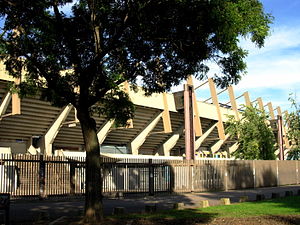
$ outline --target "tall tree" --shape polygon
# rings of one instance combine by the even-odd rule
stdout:
[[[289,152],[288,153],[287,159],[299,160],[300,158],[300,106],[296,101],[296,97],[294,98],[290,95],[289,100],[291,103],[291,107],[292,111],[287,114],[285,119],[287,124],[288,130],[287,134],[289,142],[290,140],[291,142],[291,148]]]
[[[242,120],[235,120],[235,116],[229,116],[229,119],[226,123],[226,130],[230,135],[231,137],[236,138],[238,137],[238,149],[234,152],[232,154],[235,158],[249,160],[259,159],[264,160],[272,160],[276,158],[275,153],[275,143],[276,143],[274,134],[268,122],[268,117],[265,112],[258,109],[254,107],[246,107],[245,111],[242,112]]]
[[[98,220],[102,218],[102,208],[100,190],[100,172],[99,145],[97,139],[95,122],[90,115],[96,104],[101,105],[100,112],[110,118],[115,118],[121,124],[133,115],[133,108],[126,94],[120,88],[120,84],[127,80],[135,85],[137,77],[141,77],[143,87],[147,94],[169,90],[172,85],[177,85],[189,75],[193,74],[199,79],[205,78],[209,68],[206,64],[210,60],[216,62],[221,67],[222,75],[216,75],[215,79],[220,86],[237,83],[246,69],[244,59],[248,53],[238,45],[240,37],[250,38],[258,47],[262,47],[269,31],[269,27],[272,17],[263,11],[263,7],[259,0],[160,0],[156,1],[142,0],[115,0],[111,1],[93,0],[17,0],[1,0],[0,15],[5,22],[1,30],[1,56],[9,73],[20,78],[22,69],[27,80],[18,86],[21,94],[26,94],[32,85],[41,91],[44,98],[55,105],[62,106],[70,102],[76,107],[83,134],[87,154],[86,193],[85,215],[88,220]]]

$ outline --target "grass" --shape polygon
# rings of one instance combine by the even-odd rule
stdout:
[[[203,209],[199,209],[199,212],[206,213],[214,213],[221,217],[248,217],[252,216],[273,215],[295,215],[300,214],[300,196],[293,196],[289,197],[275,199],[272,199],[259,202],[248,202],[226,206],[217,206]]]
[[[117,218],[125,218],[130,219],[139,218],[160,219],[164,218],[175,219],[184,219],[201,218],[224,217],[251,217],[256,216],[279,215],[300,215],[300,196],[292,196],[283,198],[273,199],[257,202],[248,202],[223,206],[215,206],[207,208],[190,209],[180,210],[169,210],[163,211],[153,214],[131,214]]]

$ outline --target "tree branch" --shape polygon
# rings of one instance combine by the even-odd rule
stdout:
[[[9,0],[3,0],[11,6],[17,6],[17,3]]]

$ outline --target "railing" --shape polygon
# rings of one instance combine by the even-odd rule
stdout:
[[[110,196],[123,195],[135,193],[147,195],[154,195],[160,192],[190,192],[224,190],[276,186],[299,183],[299,161],[237,160],[203,160],[189,161],[154,159],[131,159],[101,158],[101,171],[103,180],[102,187],[103,195]],[[85,194],[85,158],[75,157],[56,157],[21,155],[6,155],[2,154],[0,157],[0,193],[10,193],[12,198],[23,197],[35,197],[42,198],[54,196],[76,196]]]

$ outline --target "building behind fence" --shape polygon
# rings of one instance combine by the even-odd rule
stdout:
[[[251,160],[199,160],[195,161],[175,160],[153,159],[132,159],[102,158],[103,191],[103,195],[113,196],[121,193],[124,195],[131,193],[135,193],[149,195],[153,195],[160,192],[193,192],[240,189],[246,188],[267,187],[294,184],[299,184],[299,171],[300,161]],[[85,191],[85,158],[73,157],[58,157],[23,155],[18,155],[1,155],[0,160],[0,193],[9,193],[14,197],[33,197],[70,196],[83,195]]]

